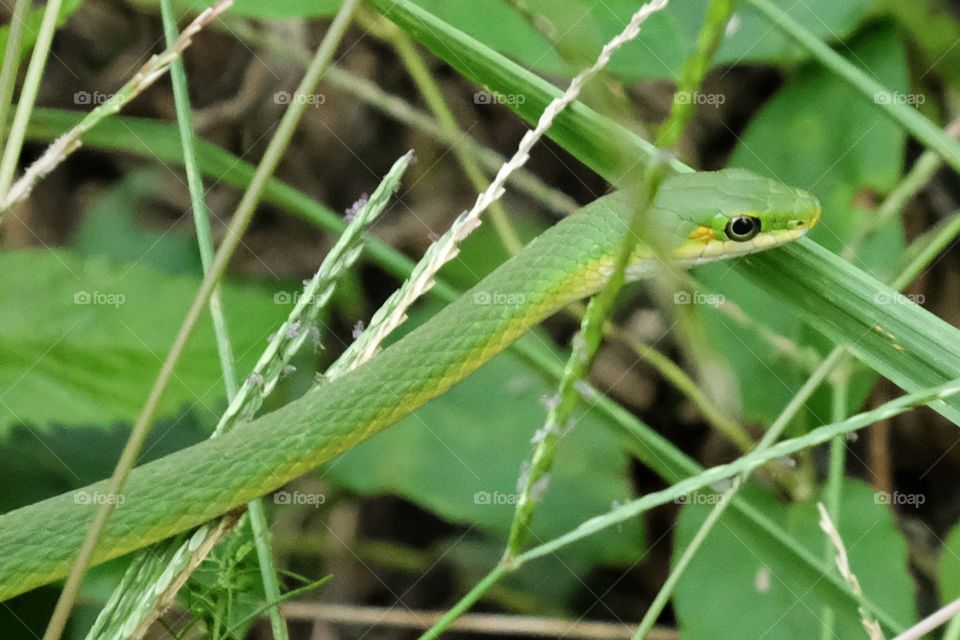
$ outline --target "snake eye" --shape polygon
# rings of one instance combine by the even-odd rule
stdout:
[[[731,240],[738,242],[742,242],[747,241],[755,237],[761,231],[761,220],[755,217],[743,216],[738,216],[729,220],[724,231]]]

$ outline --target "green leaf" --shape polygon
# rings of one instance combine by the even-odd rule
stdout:
[[[86,259],[62,250],[37,249],[0,254],[0,272],[17,276],[0,279],[0,435],[17,423],[44,428],[54,424],[102,424],[132,420],[137,415],[200,281],[194,277],[170,277],[138,264],[108,262],[98,258]],[[201,321],[160,405],[160,415],[191,407],[215,410],[200,416],[214,421],[224,396],[211,323]],[[233,286],[225,286],[224,303],[240,373],[249,371],[269,336],[288,309],[285,305],[274,304],[272,296]]]
[[[505,101],[508,107],[528,122],[536,122],[550,101],[561,94],[556,87],[537,75],[519,66],[481,42],[458,30],[407,0],[367,0],[370,4],[435,54],[476,84],[506,96],[523,96],[523,99]],[[646,162],[656,154],[653,146],[635,134],[579,102],[575,102],[557,116],[547,135],[586,165],[605,178],[616,180],[639,161]],[[677,160],[670,164],[679,171],[691,170]]]
[[[546,414],[539,398],[554,391],[550,383],[530,376],[517,356],[503,353],[462,382],[386,432],[352,449],[320,472],[335,483],[366,495],[388,493],[402,496],[453,522],[474,525],[505,538],[513,515],[521,464],[531,456],[531,435],[542,426]],[[534,519],[534,540],[552,538],[599,512],[607,511],[612,503],[632,497],[628,471],[630,463],[611,425],[597,412],[589,412],[579,418],[573,431],[562,442],[546,496]],[[626,563],[638,558],[645,546],[641,523],[637,520],[619,531],[606,532],[579,544],[573,552],[600,563]]]
[[[897,125],[839,77],[819,65],[808,65],[802,69],[754,116],[731,157],[730,163],[811,191],[820,199],[825,215],[811,236],[824,246],[836,251],[844,247],[854,234],[870,222],[871,213],[857,204],[857,196],[868,189],[884,194],[896,185],[902,173],[906,136]],[[905,92],[908,85],[906,53],[898,32],[888,25],[879,25],[867,30],[849,43],[847,57],[870,69],[872,76],[893,92]],[[859,255],[861,268],[890,267],[889,251],[902,252],[904,245],[899,233],[886,246],[875,247],[869,255]]]
[[[772,552],[768,540],[740,527],[731,527],[730,516],[724,516],[687,569],[675,592],[674,605],[684,640],[709,639],[713,640],[769,637],[787,640],[819,637],[824,614],[822,601],[814,596],[819,585],[790,562],[789,556]],[[908,569],[908,549],[890,510],[872,489],[854,480],[845,481],[840,507],[839,530],[847,548],[852,571],[856,574],[866,596],[889,614],[902,621],[915,621],[913,585]],[[818,524],[818,514],[813,502],[785,506],[768,498],[763,511],[791,533],[794,539],[812,553],[826,557],[826,539]],[[690,504],[683,507],[676,530],[675,545],[678,550],[687,546],[709,512],[710,505]],[[855,606],[835,610],[836,626],[832,637],[843,638],[863,637],[863,630]],[[702,498],[716,498],[714,494],[694,494]]]
[[[477,6],[469,2],[451,2],[447,0],[416,0],[417,4],[441,20],[467,33],[496,50],[510,56],[523,64],[551,74],[568,74],[571,70],[546,39],[517,11],[505,0],[484,0],[482,11],[477,11]],[[568,1],[557,3],[565,8],[576,3]],[[541,7],[531,7],[537,10]],[[590,14],[589,8],[585,13]]]
[[[960,330],[944,321],[809,239],[803,238],[778,250],[759,253],[744,259],[735,267],[739,272],[775,295],[806,322],[835,343],[845,345],[863,363],[907,391],[916,391],[960,378]],[[932,403],[931,407],[960,426],[960,401],[954,397],[941,402]]]

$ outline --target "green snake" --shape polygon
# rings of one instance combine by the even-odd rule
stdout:
[[[403,418],[471,373],[540,321],[571,303],[597,292],[610,274],[636,199],[624,191],[600,198],[549,229],[452,304],[356,370],[316,388],[302,398],[216,438],[205,441],[134,469],[100,539],[92,562],[99,563],[188,530],[274,490]],[[810,194],[739,169],[671,176],[664,182],[646,218],[663,247],[654,253],[647,244],[639,244],[627,268],[630,280],[649,274],[664,255],[679,269],[775,247],[803,235],[820,219],[820,206]],[[0,515],[0,601],[66,576],[107,483],[101,482]]]

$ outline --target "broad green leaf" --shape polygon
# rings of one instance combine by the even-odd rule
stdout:
[[[871,222],[871,212],[858,203],[857,197],[867,190],[885,194],[896,185],[902,173],[906,136],[884,113],[835,75],[819,65],[811,64],[801,69],[752,119],[730,159],[730,163],[811,191],[819,198],[825,214],[810,236],[832,251],[843,249],[854,234]],[[849,43],[847,57],[868,68],[875,79],[893,92],[906,92],[908,84],[906,53],[898,31],[883,24],[867,30]],[[902,252],[904,245],[901,233],[891,233],[867,255],[860,253],[858,266],[865,269],[891,268],[890,254]]]
[[[607,69],[624,81],[634,81],[642,78],[661,77],[676,80],[684,62],[692,52],[706,11],[707,0],[687,0],[668,4],[666,9],[650,17],[644,25],[641,34],[613,57]],[[634,0],[608,0],[598,3],[587,0],[530,0],[526,3],[534,13],[546,17],[562,37],[561,45],[568,50],[576,51],[581,63],[593,60],[605,43],[621,32],[639,5]],[[808,57],[807,52],[785,37],[747,3],[740,3],[731,20],[726,37],[712,62],[716,65],[751,63],[781,64],[802,61]],[[788,4],[784,10],[818,36],[830,40],[842,39],[851,33],[871,3],[867,0],[836,2],[829,0],[808,0]],[[523,49],[499,46],[484,36],[497,26],[492,22],[487,29],[485,21],[447,20],[453,25],[504,54],[540,71],[551,73],[555,71],[539,61],[531,64]],[[418,4],[431,10],[429,3],[419,0]]]
[[[546,39],[515,9],[505,0],[483,0],[482,10],[478,11],[477,1],[416,0],[417,4],[443,21],[462,30],[496,50],[510,56],[524,65],[534,67],[543,72],[554,74],[568,74],[570,69]],[[562,6],[571,6],[570,0],[564,0],[556,4]]]
[[[675,592],[674,606],[684,640],[757,638],[766,637],[787,640],[819,637],[824,614],[823,603],[814,595],[819,585],[796,569],[783,554],[772,554],[767,540],[739,527],[732,527],[728,516],[724,516],[688,567]],[[908,568],[908,550],[888,505],[870,488],[854,480],[844,482],[840,508],[839,529],[848,552],[852,571],[856,574],[866,596],[890,615],[903,622],[915,620],[913,584]],[[785,506],[769,498],[763,510],[793,535],[809,552],[826,558],[826,539],[818,524],[819,517],[814,502]],[[706,504],[690,504],[683,507],[676,530],[675,545],[678,550],[688,545],[711,508]],[[832,638],[864,637],[856,607],[835,608],[836,624]],[[713,494],[694,494],[708,503]]]
[[[530,376],[516,356],[503,353],[462,382],[386,432],[354,448],[325,467],[320,474],[338,484],[364,494],[390,493],[409,499],[449,521],[474,525],[505,539],[514,510],[520,465],[532,454],[531,435],[542,426],[545,414],[540,398],[553,392],[553,384]],[[618,437],[598,411],[580,416],[573,431],[562,441],[544,502],[535,514],[532,540],[549,539],[571,528],[583,520],[608,509],[614,501],[623,501],[632,495],[629,480],[629,462]],[[642,555],[645,541],[639,520],[617,532],[605,532],[573,549],[598,563],[626,563]]]
[[[561,94],[557,87],[506,58],[483,43],[458,30],[407,0],[368,0],[371,5],[406,31],[415,39],[470,80],[487,89],[516,99],[505,101],[506,106],[529,122],[536,122],[550,101]],[[655,154],[654,146],[580,102],[576,102],[558,115],[548,135],[587,166],[605,178],[615,180],[640,159],[644,162]],[[671,165],[678,170],[689,169],[677,161]]]
[[[0,254],[0,295],[0,434],[18,423],[43,429],[55,424],[107,424],[135,419],[199,284],[196,277],[170,277],[138,264],[109,262],[98,258],[85,259],[64,250],[37,249]],[[211,323],[201,321],[160,405],[159,416],[192,407],[204,418],[215,421],[224,396]],[[239,371],[249,371],[265,344],[268,336],[288,310],[287,305],[275,304],[273,296],[227,285],[224,292],[224,302]]]

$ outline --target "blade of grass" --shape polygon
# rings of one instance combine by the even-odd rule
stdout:
[[[566,546],[604,529],[614,526],[638,515],[656,506],[672,502],[695,491],[710,487],[721,481],[729,480],[779,458],[787,457],[809,448],[829,442],[833,439],[922,406],[931,406],[957,396],[960,392],[960,378],[945,384],[904,395],[868,411],[863,412],[838,423],[823,425],[801,436],[783,441],[765,449],[742,456],[730,463],[709,468],[673,484],[668,488],[648,494],[618,507],[607,513],[588,520],[569,532],[529,550],[517,557],[515,561],[521,563],[549,555]]]
[[[20,59],[19,53],[23,35],[24,21],[31,4],[28,0],[16,0],[10,21],[8,35],[2,63],[0,70],[0,148],[3,148],[6,131],[7,117],[16,84]]]
[[[929,387],[960,376],[960,331],[839,257],[806,238],[777,251],[767,252],[744,260],[735,267],[750,279],[771,291],[809,324],[838,344],[844,345],[859,359],[885,377],[908,391]],[[939,403],[933,408],[956,424],[960,425],[960,402],[954,399],[949,403]]]
[[[21,90],[6,144],[4,145],[2,158],[0,158],[0,202],[5,201],[13,180],[26,132],[27,125],[34,106],[55,30],[62,0],[50,0],[46,5],[41,24]]]
[[[370,197],[361,206],[312,279],[308,281],[285,322],[271,338],[270,343],[220,419],[211,437],[219,437],[256,414],[265,398],[273,391],[293,357],[309,338],[318,349],[320,336],[315,329],[318,315],[332,295],[337,279],[354,265],[364,242],[364,234],[385,208],[414,156],[408,153],[396,162]],[[175,537],[172,543],[143,552],[127,570],[121,587],[117,588],[88,636],[90,640],[121,637],[124,629],[144,629],[165,609],[189,574],[198,566],[203,557],[198,557],[199,544],[209,545],[228,530],[222,524],[231,514],[222,518],[219,526],[204,525],[190,536]]]

